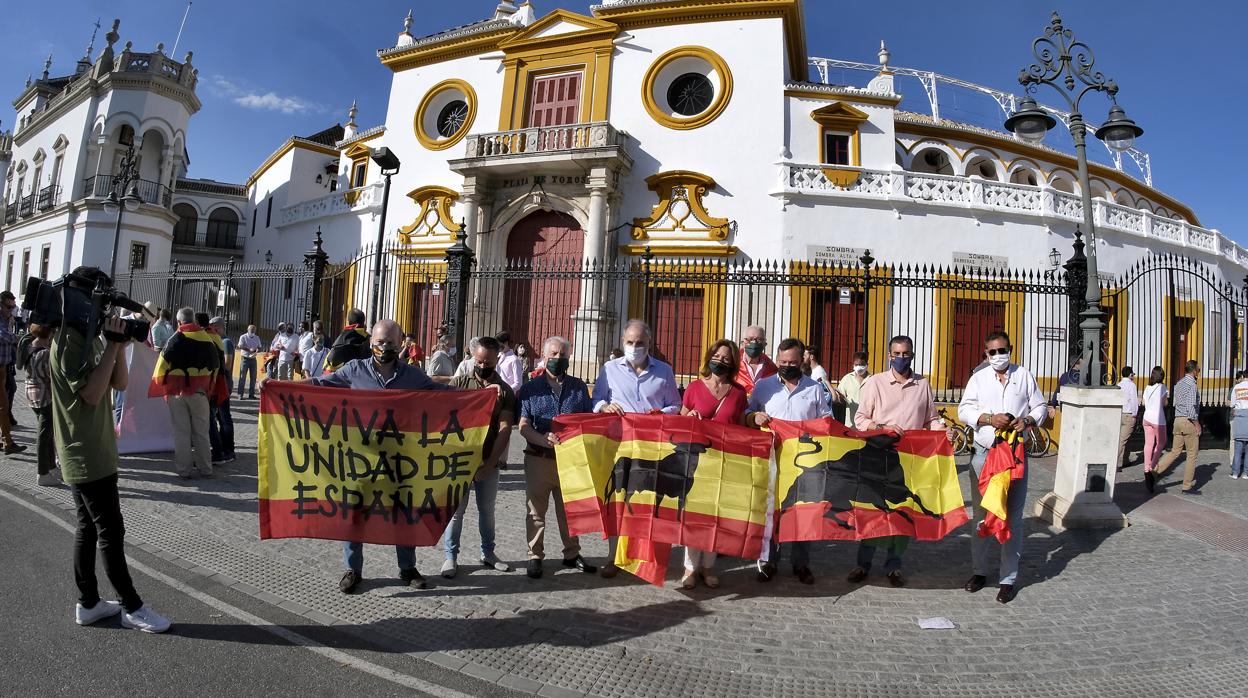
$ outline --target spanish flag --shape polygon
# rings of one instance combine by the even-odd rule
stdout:
[[[887,431],[858,432],[830,418],[796,422],[773,420],[769,425],[778,438],[776,499],[779,512],[776,541],[847,540],[903,535],[923,540],[936,540],[968,521],[951,447],[942,431],[908,431],[899,442]]]
[[[260,538],[264,539],[302,537],[424,547],[436,544],[467,491],[481,462],[481,454],[497,395],[495,391],[369,391],[311,386],[303,383],[279,382],[267,385],[260,405],[258,457]]]
[[[561,442],[556,450],[561,490],[570,533],[576,535],[599,532],[606,536],[622,536],[617,551],[617,564],[659,585],[671,545],[684,545],[738,557],[757,559],[761,551],[767,505],[770,435],[755,430],[675,415],[629,415],[573,414],[558,417],[554,424]]]
[[[184,324],[179,326],[178,331],[167,341],[156,362],[148,392],[148,397],[191,395],[200,392],[210,395],[216,395],[218,378],[221,370],[221,340],[214,334],[195,324]]]
[[[981,496],[980,505],[984,512],[983,519],[976,530],[980,537],[995,537],[1002,545],[1010,539],[1007,502],[1009,491],[1013,481],[1022,479],[1026,473],[1026,453],[1024,440],[1019,432],[999,430],[995,434],[994,445],[988,452],[977,483]]]

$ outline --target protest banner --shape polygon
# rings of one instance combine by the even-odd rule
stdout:
[[[270,382],[261,396],[258,449],[260,534],[262,539],[300,537],[426,547],[437,543],[466,492],[482,459],[482,451],[497,393],[492,390],[466,391],[371,391],[318,387],[302,383]]]
[[[122,455],[141,453],[165,452],[173,450],[173,431],[169,409],[164,399],[159,397],[149,397],[141,388],[126,391],[121,418],[118,427],[118,453]],[[131,342],[126,347],[130,385],[142,386],[150,382],[157,361],[158,351],[146,345]]]
[[[616,563],[651,582],[661,585],[671,544],[681,545],[754,560],[760,556],[767,504],[770,435],[743,427],[672,415],[605,415],[576,414],[557,417],[554,425],[561,443],[555,448],[568,529],[574,535],[593,533],[621,536]]]
[[[830,418],[796,422],[773,420],[768,425],[779,441],[777,452],[776,508],[778,512],[776,540],[782,542],[820,540],[850,540],[898,535],[924,540],[938,540],[968,520],[957,477],[952,449],[943,431],[907,431],[899,442],[886,431],[858,432]]]

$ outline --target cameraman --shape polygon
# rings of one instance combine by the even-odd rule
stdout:
[[[129,374],[124,358],[125,326],[121,318],[111,315],[103,320],[102,329],[108,336],[107,343],[100,337],[86,338],[81,330],[64,323],[57,330],[51,347],[50,368],[55,446],[65,482],[70,486],[78,514],[74,550],[74,570],[80,598],[75,611],[77,624],[87,625],[122,612],[122,626],[156,634],[168,630],[171,623],[142,602],[133,585],[124,553],[124,529],[118,493],[117,446],[112,417],[111,390],[125,390]],[[63,293],[91,293],[99,279],[111,287],[111,280],[100,269],[80,266],[72,273],[84,281],[69,281]],[[120,602],[100,600],[97,586],[95,560],[97,541],[109,581],[120,596]],[[84,352],[88,352],[85,367],[83,361]]]
[[[12,293],[7,290],[0,292],[0,435],[3,441],[3,453],[10,455],[24,451],[27,447],[14,443],[11,433],[12,421],[10,384],[15,380],[10,372],[14,368],[18,338],[14,326],[14,311],[16,307],[16,300]]]

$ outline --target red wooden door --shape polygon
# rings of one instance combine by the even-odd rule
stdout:
[[[851,370],[854,353],[861,350],[864,330],[864,293],[848,288],[816,290],[812,296],[812,342],[819,352],[819,358],[833,381]]]
[[[578,73],[534,78],[532,83],[530,112],[528,122],[528,127],[544,127],[574,124],[579,123],[580,94],[582,75]]]
[[[993,331],[1004,330],[1006,304],[1004,302],[957,299],[954,303],[954,328],[950,367],[950,382],[953,387],[958,388],[964,387],[975,368],[983,359],[983,347],[986,336]]]
[[[548,336],[559,335],[575,342],[572,315],[579,306],[581,286],[580,273],[585,233],[575,219],[561,212],[535,212],[518,222],[511,231],[507,245],[507,260],[513,277],[505,280],[503,297],[503,330],[509,331],[513,342],[524,342],[537,349]]]
[[[1184,367],[1189,355],[1189,338],[1194,322],[1193,318],[1181,316],[1174,316],[1171,328],[1171,358],[1169,371],[1167,375],[1172,386],[1185,375]]]
[[[701,371],[701,361],[705,348],[702,344],[704,298],[702,288],[658,288],[652,290],[651,308],[649,320],[654,336],[654,352],[658,358],[672,365],[676,374],[693,375]]]

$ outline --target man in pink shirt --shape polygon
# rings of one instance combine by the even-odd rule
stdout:
[[[933,391],[927,379],[913,370],[914,344],[910,336],[900,335],[891,339],[889,345],[890,370],[870,376],[863,384],[854,427],[864,431],[880,429],[891,430],[899,440],[906,430],[927,429],[944,431],[945,427],[935,409]],[[909,537],[899,535],[861,540],[857,556],[857,567],[846,577],[850,583],[862,582],[868,574],[877,548],[883,548],[887,551],[885,570],[889,582],[895,587],[904,586],[905,580],[901,573],[902,554],[908,545]]]

